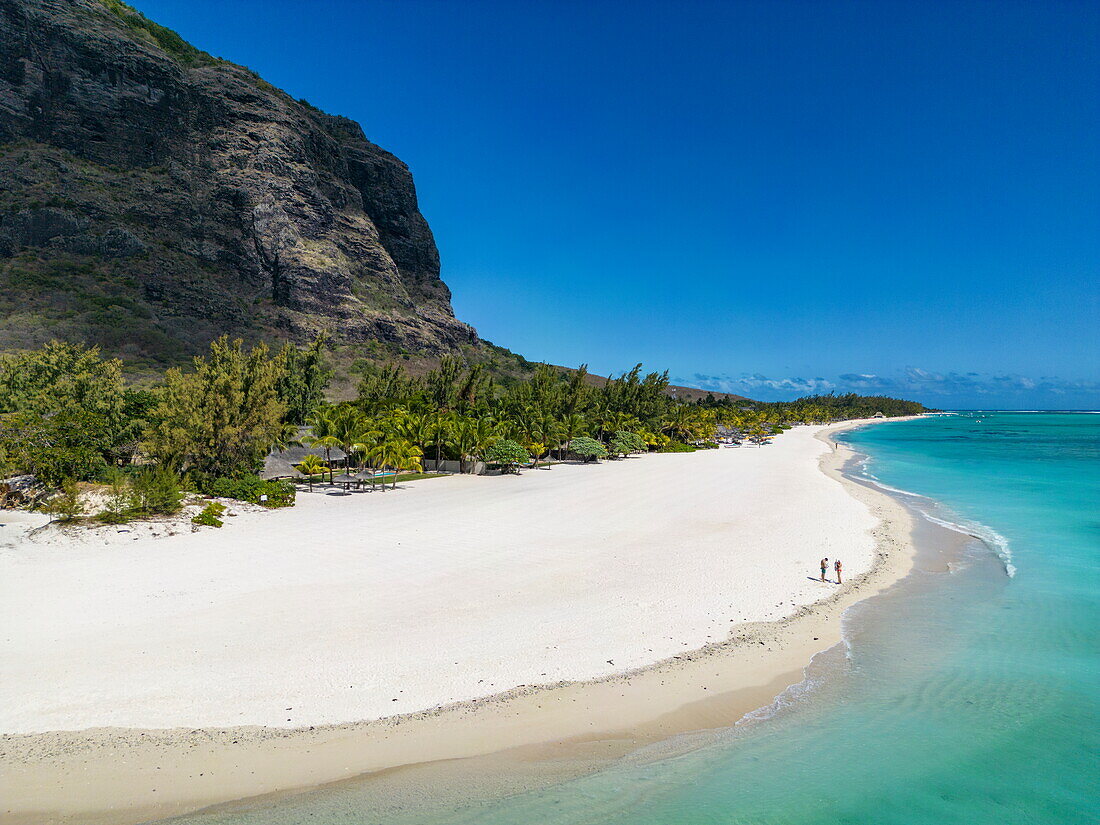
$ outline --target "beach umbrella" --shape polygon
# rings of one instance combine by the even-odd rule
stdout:
[[[341,484],[347,489],[349,485],[358,483],[359,479],[355,476],[354,476],[345,473],[333,476],[330,475],[330,483]]]

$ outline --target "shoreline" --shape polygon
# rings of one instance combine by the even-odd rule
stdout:
[[[371,774],[384,783],[400,774],[428,770],[443,760],[490,760],[519,786],[562,781],[645,745],[685,733],[736,724],[745,714],[766,706],[787,687],[799,681],[813,656],[841,642],[841,615],[851,605],[883,591],[905,576],[913,566],[912,514],[889,494],[843,477],[842,469],[854,452],[842,446],[821,455],[817,466],[874,515],[874,558],[870,568],[826,597],[777,620],[736,624],[727,639],[637,668],[596,679],[512,690],[415,713],[364,722],[295,728],[247,727],[152,730],[112,728],[5,736],[0,740],[0,758],[7,811],[0,821],[15,823],[78,822],[127,824],[165,818],[215,805],[257,802]],[[835,424],[814,434],[829,445],[831,434],[879,421],[873,419]]]

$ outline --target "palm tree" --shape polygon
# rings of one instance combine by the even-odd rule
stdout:
[[[411,473],[419,473],[423,471],[422,460],[423,452],[415,445],[408,445],[409,449],[403,448],[395,452],[394,458],[397,463],[398,469]],[[394,483],[396,487],[396,476]]]
[[[525,441],[522,446],[530,453],[534,460],[534,468],[538,470],[539,464],[539,458],[546,450],[546,444],[544,443],[532,441]]]
[[[311,427],[311,433],[301,439],[305,445],[319,447],[325,450],[326,462],[328,464],[331,484],[332,478],[331,449],[341,445],[341,441],[338,435],[336,414],[333,408],[329,407],[317,411],[308,421]]]
[[[376,480],[373,472],[373,468],[376,462],[380,462],[380,449],[384,441],[384,433],[372,422],[363,430],[357,434],[351,445],[351,450],[360,458],[359,467],[361,472],[368,463],[372,468],[372,491],[375,487]]]
[[[557,445],[559,449],[559,461],[560,459],[560,447],[564,434],[564,429],[560,422],[556,421],[552,416],[547,415],[542,422],[542,432],[544,443],[544,449],[547,453],[548,461],[550,457],[549,453],[553,446]]]
[[[436,463],[435,467],[438,472],[440,467],[442,447],[447,438],[451,433],[452,429],[450,421],[446,418],[444,410],[438,410],[430,418],[430,432],[436,448]]]
[[[439,411],[431,413],[406,413],[400,420],[395,422],[392,433],[398,437],[419,446],[426,451],[430,444],[436,443],[437,447],[436,470],[440,460],[442,431],[450,430]]]
[[[297,438],[298,427],[291,423],[283,423],[279,432],[275,435],[274,440],[269,446],[269,450],[274,451],[283,451],[288,447],[298,443]]]
[[[456,420],[452,429],[452,445],[457,451],[459,456],[460,474],[465,472],[466,457],[473,455],[477,451],[479,444],[478,438],[477,423],[469,418],[462,417]]]
[[[375,422],[368,422],[364,420],[362,429],[355,434],[349,446],[349,452],[359,456],[358,468],[361,472],[365,467],[365,463],[369,460],[368,456],[371,452],[383,439],[383,433],[377,426]]]
[[[503,426],[487,417],[477,419],[474,438],[475,444],[472,454],[475,458],[481,459],[486,449],[501,437]]]
[[[596,440],[602,441],[604,433],[609,429],[614,426],[615,419],[615,415],[608,407],[605,402],[601,402],[601,404],[592,411],[593,422],[596,427]]]
[[[561,425],[563,440],[559,442],[558,455],[559,462],[562,458],[562,449],[564,445],[569,443],[575,437],[584,434],[586,429],[584,417],[577,413],[571,413],[563,418]]]
[[[333,470],[331,456],[331,450],[340,446],[340,439],[334,435],[322,436],[324,437],[306,436],[301,440],[308,445],[322,448],[325,452],[325,462],[328,466],[329,474],[329,483],[333,484]]]
[[[421,460],[423,453],[420,447],[403,438],[386,442],[382,449],[385,463],[394,468],[393,490],[397,485],[397,476],[400,471],[420,472],[422,467]]]
[[[458,394],[465,389],[458,385],[466,365],[459,359],[450,355],[443,355],[438,368],[429,372],[425,379],[428,399],[434,409],[433,430],[435,438],[437,469],[441,456],[445,429],[444,414],[452,411],[458,401]]]
[[[347,455],[352,452],[351,447],[364,427],[364,418],[359,411],[351,407],[345,407],[340,409],[333,415],[331,435],[337,438],[340,446]]]
[[[667,434],[675,439],[686,442],[703,436],[709,431],[713,432],[714,420],[709,411],[684,404],[680,404],[673,408],[662,424],[662,430]]]
[[[540,411],[534,406],[528,406],[523,412],[521,420],[518,424],[514,439],[533,455],[536,469],[538,466],[538,460],[545,448],[546,435],[543,425],[544,419]]]
[[[306,474],[310,492],[312,492],[313,476],[319,472],[323,472],[325,466],[319,457],[314,454],[307,454],[297,466],[300,472]]]
[[[365,456],[372,466],[372,491],[376,489],[377,479],[377,473],[374,468],[383,469],[387,461],[387,453],[386,442],[380,438],[378,441],[367,446]],[[383,479],[383,492],[385,489],[385,484]]]

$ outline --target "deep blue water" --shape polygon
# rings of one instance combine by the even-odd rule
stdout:
[[[846,616],[847,649],[837,648],[817,657],[804,684],[770,718],[684,741],[642,752],[588,776],[548,788],[443,811],[421,804],[379,818],[372,803],[372,783],[352,783],[241,811],[193,816],[180,821],[201,825],[363,825],[380,822],[422,825],[445,823],[572,825],[655,825],[709,823],[912,825],[1100,822],[1100,574],[1100,414],[968,413],[908,422],[888,422],[849,433],[842,438],[870,457],[864,470],[884,485],[919,494],[918,506],[936,519],[965,526],[985,541],[969,541],[948,568],[931,555],[921,567],[889,593],[856,606]]]

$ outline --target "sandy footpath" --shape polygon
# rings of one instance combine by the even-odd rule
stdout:
[[[836,468],[847,453],[825,444],[820,427],[798,427],[766,447],[648,456],[590,466],[558,466],[513,477],[458,477],[420,482],[395,492],[339,496],[302,494],[293,510],[240,515],[221,529],[165,538],[123,535],[98,547],[12,541],[0,548],[0,786],[10,822],[135,822],[224,800],[293,789],[391,767],[549,743],[611,741],[615,752],[677,732],[731,723],[793,682],[813,653],[837,642],[842,608],[899,578],[908,568],[908,515],[893,499],[858,485],[838,483]],[[840,588],[810,580],[820,556],[841,557],[853,582]]]

